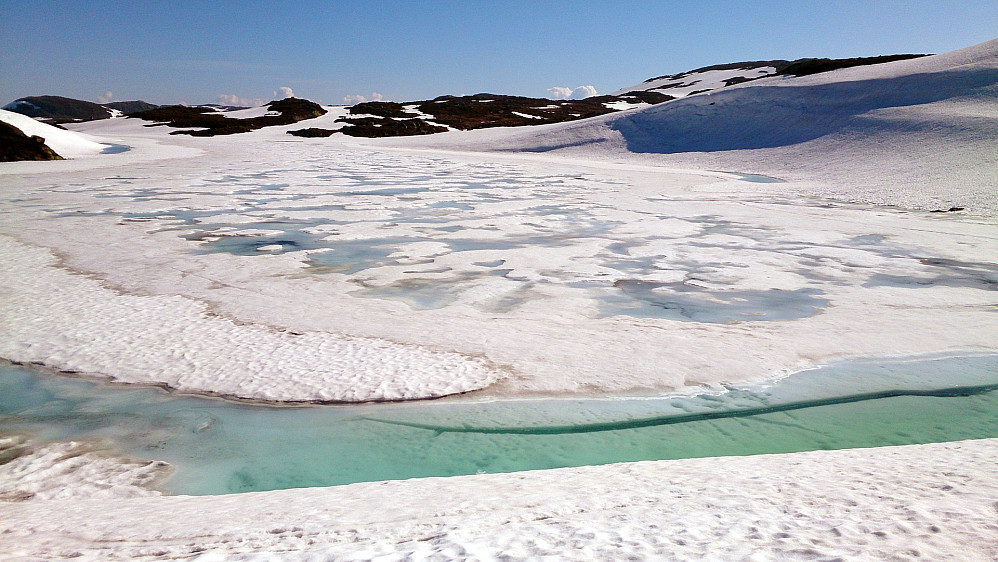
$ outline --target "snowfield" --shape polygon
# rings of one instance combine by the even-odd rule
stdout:
[[[227,137],[190,138],[125,118],[70,126],[103,142],[132,146],[126,154],[0,166],[0,357],[88,376],[258,401],[353,401],[418,399],[468,392],[479,398],[658,394],[774,377],[841,358],[998,350],[998,40],[952,53],[797,78],[767,78],[646,108],[565,124],[448,133],[406,139],[300,139],[285,134],[290,128],[331,127],[343,107],[316,119]],[[140,496],[134,488],[159,468],[130,465],[43,447],[0,472],[0,496],[30,501],[0,503],[0,550],[8,557],[119,557],[429,559],[555,556],[562,558],[858,558],[995,559],[996,439],[922,446],[648,463],[198,498]],[[90,468],[82,494],[106,472],[113,499],[54,499],[75,485],[70,471],[46,471],[71,458]]]
[[[781,193],[928,210],[964,207],[979,215],[998,215],[998,192],[995,188],[995,172],[998,168],[998,101],[998,39],[954,52],[891,63],[850,68],[798,78],[778,76],[726,87],[722,90],[681,99],[625,114],[613,114],[578,122],[478,135],[444,135],[414,140],[407,144],[448,149],[541,153],[669,167],[726,170],[769,175],[793,182],[780,188]]]

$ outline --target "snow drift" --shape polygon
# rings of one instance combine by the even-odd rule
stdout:
[[[17,128],[29,136],[39,136],[45,139],[45,144],[63,158],[72,158],[100,154],[107,146],[91,140],[82,134],[58,128],[38,121],[32,118],[6,110],[0,110],[0,120]]]

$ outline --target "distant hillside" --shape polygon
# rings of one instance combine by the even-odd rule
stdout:
[[[713,65],[677,74],[656,77],[607,95],[575,100],[558,100],[489,94],[478,94],[470,96],[443,96],[430,100],[400,103],[392,102],[365,102],[349,107],[349,115],[336,120],[346,124],[338,129],[305,129],[288,133],[300,136],[329,136],[337,132],[356,137],[384,137],[424,135],[455,129],[466,130],[494,127],[516,127],[566,122],[590,118],[623,110],[644,107],[741,83],[777,75],[801,76],[855,66],[870,65],[920,57],[925,55],[904,54],[874,57],[843,59],[814,59],[751,61]]]
[[[97,120],[111,118],[114,114],[113,109],[125,114],[139,111],[152,109],[159,106],[142,101],[127,101],[102,104],[58,96],[29,96],[17,100],[3,107],[4,109],[54,124]]]
[[[126,115],[141,111],[146,111],[158,108],[160,106],[140,100],[133,101],[127,101],[111,102],[103,105],[104,107],[120,111]]]
[[[998,39],[949,53],[798,76],[764,79],[699,95],[692,95],[644,109],[504,135],[424,141],[419,146],[489,151],[552,152],[573,158],[617,158],[658,165],[756,173],[804,183],[801,189],[817,197],[929,210],[963,207],[971,213],[998,217],[998,118]]]
[[[882,56],[839,59],[817,58],[805,58],[792,61],[786,60],[748,61],[708,66],[676,74],[655,77],[633,86],[619,90],[616,94],[633,91],[660,92],[678,97],[682,97],[704,93],[736,84],[777,75],[802,76],[857,66],[878,64],[928,56],[921,54],[899,54]]]
[[[308,100],[293,97],[269,102],[266,107],[275,114],[240,119],[225,116],[212,107],[166,106],[131,114],[130,117],[155,122],[151,126],[164,125],[183,129],[170,133],[205,137],[210,136],[236,134],[247,132],[269,126],[286,125],[324,115],[327,111],[317,104]]]
[[[61,160],[62,158],[46,145],[44,138],[37,136],[28,136],[19,129],[5,122],[0,121],[0,162],[30,161]]]
[[[481,93],[469,96],[443,96],[430,100],[403,103],[387,102],[365,102],[349,107],[350,115],[336,120],[347,124],[339,130],[327,130],[326,136],[338,131],[350,136],[367,137],[411,136],[443,132],[450,129],[467,130],[495,127],[514,127],[564,122],[587,118],[632,108],[668,101],[674,97],[654,92],[634,92],[611,96],[599,96],[576,100],[557,100]],[[289,134],[301,136],[318,136],[318,130],[289,131]]]

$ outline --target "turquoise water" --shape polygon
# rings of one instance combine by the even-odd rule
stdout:
[[[771,384],[729,389],[693,396],[598,399],[549,399],[479,402],[448,400],[418,403],[288,408],[259,406],[171,394],[152,388],[110,386],[73,378],[47,375],[19,366],[0,366],[0,427],[5,432],[29,433],[40,439],[104,438],[125,455],[169,461],[177,471],[161,488],[175,494],[217,494],[429,476],[501,472],[643,460],[768,453],[935,442],[998,436],[998,355],[983,355],[884,361],[851,361],[793,375]]]
[[[117,154],[126,152],[130,150],[130,146],[125,145],[113,144],[109,144],[102,150],[101,154]]]
[[[767,176],[755,174],[737,174],[739,180],[748,182],[757,183],[785,183],[784,180],[778,178]]]

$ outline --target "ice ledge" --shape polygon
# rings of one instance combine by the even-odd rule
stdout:
[[[491,385],[507,373],[485,358],[401,344],[382,339],[354,337],[330,332],[290,332],[263,325],[238,323],[211,312],[204,303],[182,296],[142,296],[121,294],[103,286],[99,281],[61,269],[49,251],[30,247],[8,237],[0,236],[0,258],[7,265],[0,273],[0,356],[16,362],[43,364],[51,368],[112,379],[117,382],[161,385],[182,391],[269,402],[355,402],[424,399],[474,391]]]

